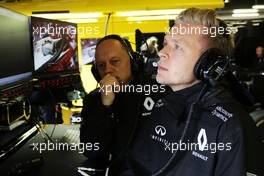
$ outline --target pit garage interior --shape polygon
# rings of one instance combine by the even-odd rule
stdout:
[[[79,143],[79,130],[82,119],[81,114],[84,96],[98,87],[98,83],[91,73],[94,57],[96,42],[107,34],[117,34],[129,40],[132,45],[133,50],[141,52],[141,47],[147,39],[154,35],[157,39],[158,49],[162,48],[164,35],[173,24],[174,20],[181,11],[190,7],[207,8],[215,9],[218,17],[226,22],[231,29],[235,44],[232,61],[234,75],[239,84],[236,89],[246,91],[247,99],[242,97],[241,101],[248,105],[246,110],[254,121],[264,144],[264,95],[263,91],[264,85],[264,0],[165,0],[122,0],[99,0],[95,1],[89,0],[0,0],[0,113],[0,168],[3,175],[75,175],[79,174],[76,168],[81,167],[87,158],[76,151],[57,151],[40,153],[32,150],[34,144],[42,142],[57,141],[68,143]],[[56,27],[71,27],[76,33],[64,35],[64,39],[59,39],[59,35],[49,33],[48,26],[53,33]],[[43,49],[43,45],[48,46],[47,40],[51,41],[58,49],[51,56],[49,48]],[[263,55],[258,56],[256,50],[260,46]],[[71,62],[71,67],[62,67],[67,62]],[[43,59],[48,61],[40,61],[39,56]]]

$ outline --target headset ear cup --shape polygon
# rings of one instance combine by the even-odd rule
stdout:
[[[99,83],[101,79],[100,76],[100,75],[95,65],[96,64],[93,64],[91,70],[92,73],[96,81]]]
[[[131,70],[132,74],[135,76],[137,76],[139,73],[139,68],[140,70],[139,66],[140,67],[138,59],[138,57],[137,53],[133,52],[132,54],[131,52],[132,59],[130,56]]]
[[[218,74],[222,74],[222,70],[225,69],[226,63],[228,62],[226,58],[219,49],[215,48],[211,48],[207,50],[200,56],[200,57],[194,68],[194,74],[196,78],[203,81],[205,80],[212,79],[216,79],[220,76],[222,76]]]
[[[130,60],[131,66],[131,71],[134,76],[136,76],[138,73],[138,66],[134,60]]]
[[[133,58],[131,58],[131,71],[133,75],[133,76],[142,81],[144,76],[144,65],[145,67],[144,61],[142,57],[139,53],[135,52],[133,52]]]

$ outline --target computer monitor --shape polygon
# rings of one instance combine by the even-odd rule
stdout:
[[[150,33],[143,33],[139,31],[141,30],[136,30],[136,48],[137,52],[141,53],[142,57],[143,55],[144,63],[144,68],[143,68],[146,79],[156,80],[157,70],[157,64],[159,60],[158,51],[160,51],[163,47],[163,42],[165,34],[164,32]]]
[[[163,47],[163,42],[165,34],[164,32],[147,33],[136,32],[136,50],[139,52],[145,49],[151,49],[150,46],[152,42],[153,42],[158,45],[153,46],[156,47],[158,51],[162,49]],[[146,46],[146,48],[143,47],[146,45],[146,41],[147,42],[149,46]]]
[[[1,23],[0,32],[0,84],[1,98],[3,92],[8,89],[15,87],[22,84],[28,83],[32,78],[33,63],[32,60],[32,46],[31,42],[30,33],[29,18],[24,15],[5,8],[0,7],[0,25]]]
[[[81,39],[82,56],[82,64],[84,65],[89,64],[93,64],[95,57],[95,50],[97,42],[101,39],[99,38],[85,38]]]
[[[36,17],[31,17],[31,26],[33,45],[34,69],[33,75],[37,78],[62,76],[66,74],[79,73],[79,67],[77,51],[77,25],[69,22],[47,19]]]

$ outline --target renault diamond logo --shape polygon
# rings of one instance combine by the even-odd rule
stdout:
[[[159,125],[155,127],[155,131],[158,135],[163,136],[166,134],[166,130],[165,127],[164,127],[160,125]]]
[[[205,129],[201,128],[201,129],[198,135],[197,139],[199,147],[199,150],[203,151],[205,148],[207,144],[207,137]]]
[[[152,110],[153,107],[155,103],[154,102],[151,98],[152,97],[146,97],[146,98],[143,104],[144,104],[144,106],[148,111]]]

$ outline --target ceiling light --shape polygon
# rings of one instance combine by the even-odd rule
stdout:
[[[166,20],[175,19],[176,17],[176,15],[166,15],[162,16],[150,16],[134,17],[129,17],[128,16],[127,21],[137,21],[152,20]]]
[[[264,5],[253,5],[252,8],[255,9],[264,9]]]
[[[32,14],[32,16],[47,18],[51,19],[72,18],[80,18],[78,19],[85,18],[94,18],[101,17],[104,15],[101,13],[56,13],[58,14],[54,13],[49,13],[51,14]]]
[[[137,11],[133,11],[121,12],[117,12],[116,15],[119,16],[137,16],[152,15],[166,15],[179,14],[184,10],[186,9],[170,9],[168,10],[151,10]]]
[[[258,9],[234,9],[233,12],[234,14],[245,13],[257,13],[258,11]]]
[[[94,23],[98,22],[98,19],[65,19],[61,21],[65,21],[75,23]]]
[[[243,13],[239,14],[232,14],[233,17],[248,17],[259,16],[259,13]]]
[[[255,26],[259,26],[261,24],[259,23],[254,23],[251,25]]]

